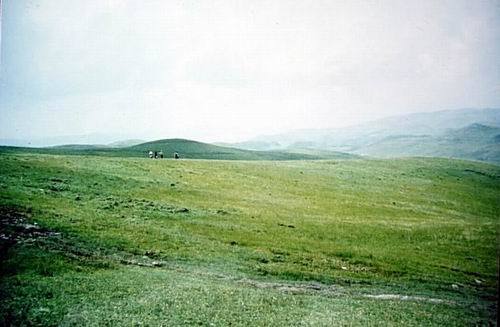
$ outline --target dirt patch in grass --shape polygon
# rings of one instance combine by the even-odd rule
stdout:
[[[59,236],[60,233],[43,228],[34,223],[30,223],[31,213],[23,211],[16,207],[0,206],[0,258],[3,258],[10,247],[17,243],[23,242],[24,243],[30,243],[40,238],[45,238]]]
[[[127,265],[134,265],[146,267],[162,267],[166,262],[151,259],[147,254],[143,256],[123,251],[118,251],[114,249],[109,249],[93,244],[87,244],[79,240],[49,229],[40,226],[36,223],[31,222],[32,213],[28,210],[16,207],[0,206],[0,262],[5,259],[10,248],[17,244],[32,244],[36,243],[36,247],[48,251],[62,255],[67,258],[74,260],[91,264],[100,263],[99,267],[108,267],[109,264],[116,263]]]

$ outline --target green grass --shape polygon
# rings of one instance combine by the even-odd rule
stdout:
[[[389,160],[269,161],[159,160],[89,156],[68,156],[2,152],[0,156],[0,204],[3,216],[18,213],[47,231],[60,233],[3,245],[1,312],[4,322],[31,324],[111,323],[132,325],[136,322],[153,325],[209,324],[222,325],[327,325],[338,324],[459,325],[482,324],[495,321],[498,275],[497,267],[500,170],[498,166],[465,161],[422,158]],[[444,301],[438,303],[422,300],[382,300],[365,297],[371,294],[399,294]]]

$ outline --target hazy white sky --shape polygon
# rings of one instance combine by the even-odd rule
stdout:
[[[269,134],[297,128],[322,128],[343,126],[393,114],[470,107],[500,107],[500,4],[497,0],[339,1],[331,0],[263,1],[125,0],[3,0],[0,83],[0,138],[32,138],[93,133],[103,133],[147,139],[181,137],[207,141],[238,141],[260,134]]]

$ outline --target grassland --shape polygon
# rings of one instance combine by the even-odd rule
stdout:
[[[466,161],[424,158],[384,160],[268,161],[159,160],[92,156],[33,154],[4,151],[0,153],[1,263],[1,324],[32,325],[112,324],[117,325],[374,325],[467,325],[496,323],[498,272],[497,264],[500,197],[500,167],[493,165]]]

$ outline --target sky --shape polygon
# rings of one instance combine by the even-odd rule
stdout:
[[[211,142],[216,141],[234,142],[249,139],[258,135],[279,133],[295,129],[343,127],[387,116],[417,112],[464,108],[500,107],[500,2],[493,0],[389,0],[385,1],[285,0],[205,0],[135,0],[2,0],[0,83],[0,139],[32,140],[68,135],[94,134],[102,139],[139,138],[147,140],[179,137]]]

